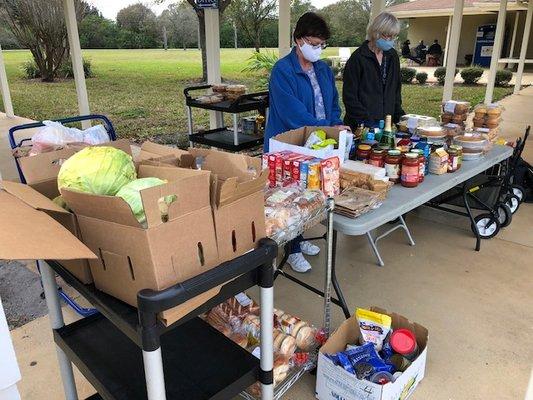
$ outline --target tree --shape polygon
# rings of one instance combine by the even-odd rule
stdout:
[[[312,5],[310,0],[293,0],[291,4],[291,32],[293,31],[298,20],[304,13],[309,12],[316,12],[316,8]]]
[[[231,17],[235,22],[237,26],[243,33],[247,37],[252,40],[256,52],[260,52],[261,42],[261,37],[266,24],[275,11],[277,6],[277,0],[233,0],[229,9]]]
[[[62,1],[58,0],[39,1],[31,0],[0,0],[0,8],[7,14],[7,21],[11,31],[21,46],[29,49],[40,71],[42,81],[53,82],[58,70],[68,54],[68,41]],[[75,0],[76,17],[79,23],[87,10],[87,4],[78,0]]]
[[[119,37],[119,43],[120,47],[131,48],[147,48],[156,47],[161,43],[160,33],[157,27],[157,18],[153,11],[141,3],[137,3],[124,8],[119,11],[117,15],[117,25],[121,30]]]
[[[95,14],[91,13],[82,20],[79,26],[80,43],[82,48],[117,48],[118,44],[118,38],[119,30],[115,22],[105,18],[100,14]]]
[[[168,40],[171,46],[178,47],[185,49],[192,46],[196,46],[198,41],[198,20],[195,14],[186,1],[183,1],[177,4],[170,4],[167,9],[163,11],[158,21],[160,26],[166,27]]]

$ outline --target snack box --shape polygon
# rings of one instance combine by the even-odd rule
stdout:
[[[210,201],[210,172],[172,167],[139,165],[138,177],[156,177],[169,181],[165,184],[145,189],[140,192],[146,216],[146,228],[140,225],[128,204],[121,197],[95,195],[62,189],[62,196],[77,216],[83,241],[99,258],[89,261],[95,287],[133,306],[137,305],[137,293],[144,288],[161,290],[198,275],[220,264]],[[160,316],[164,323],[172,323],[196,308],[217,293],[217,289],[213,289],[177,307],[163,312]],[[160,199],[174,194],[177,198],[168,207],[168,214],[164,216],[160,209]]]
[[[317,158],[327,159],[331,157],[338,156],[341,164],[344,162],[352,134],[345,130],[340,131],[336,128],[330,127],[312,127],[307,126],[282,133],[269,139],[269,149],[273,152],[287,151]],[[339,146],[335,149],[325,149],[315,150],[304,147],[304,145],[311,133],[319,128],[326,132],[326,138],[336,140]]]
[[[404,400],[410,397],[420,382],[424,378],[427,354],[428,329],[417,323],[411,323],[407,318],[395,313],[391,313],[373,306],[371,310],[392,316],[392,329],[407,328],[414,332],[420,352],[418,356],[404,372],[393,382],[382,385],[377,384],[367,380],[360,380],[354,375],[333,363],[325,354],[333,354],[345,350],[347,344],[359,343],[360,330],[355,315],[344,321],[320,349],[318,359],[316,391],[316,397],[320,400],[337,400],[341,399],[350,400],[395,400],[400,399]]]

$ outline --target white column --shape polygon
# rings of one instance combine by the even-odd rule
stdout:
[[[515,13],[515,18],[514,23],[512,36],[511,43],[508,55],[508,58],[512,58],[513,56],[514,49],[516,40],[517,29],[519,21],[520,13],[521,12],[517,10]]]
[[[528,6],[524,28],[519,60],[518,67],[515,79],[514,94],[518,93],[520,90],[524,68],[526,55],[528,46],[531,29],[533,13],[533,0],[529,0]]]
[[[492,102],[495,82],[495,78],[501,53],[502,46],[504,37],[507,6],[507,0],[501,0],[497,19],[495,36],[489,72],[485,96],[485,104],[488,104]]]
[[[450,37],[447,53],[445,82],[443,92],[443,101],[449,101],[452,97],[455,74],[461,29],[464,4],[464,0],[455,0],[454,11],[452,21]]]
[[[220,60],[220,42],[219,19],[219,10],[209,8],[204,10],[205,20],[206,49],[207,67],[207,78],[209,84],[217,84],[221,83]],[[211,130],[222,126],[222,118],[220,113],[210,111],[210,124]]]
[[[278,33],[278,42],[279,58],[281,58],[289,53],[291,49],[291,36],[290,16],[291,18],[290,6],[291,0],[279,0],[279,10]]]
[[[380,13],[384,10],[385,6],[385,0],[372,0],[371,4],[371,8],[370,17],[369,23]]]
[[[447,58],[448,48],[450,40],[450,35],[452,27],[452,16],[450,15],[448,19],[448,23],[446,35],[445,45],[443,59],[443,66],[446,66],[447,64]]]
[[[70,56],[72,64],[77,95],[79,112],[80,115],[86,115],[90,114],[89,103],[83,67],[81,48],[80,44],[74,2],[74,0],[63,0],[64,11],[70,49]],[[84,129],[90,127],[90,121],[85,121],[81,124]]]
[[[0,47],[0,89],[4,106],[4,110],[7,117],[14,118],[14,112],[11,99],[5,67],[1,46]]]

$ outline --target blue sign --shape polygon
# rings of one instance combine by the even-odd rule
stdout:
[[[201,8],[205,8],[218,9],[218,0],[196,0],[196,2],[197,6]]]

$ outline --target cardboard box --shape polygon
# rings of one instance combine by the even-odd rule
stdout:
[[[134,216],[129,205],[121,198],[113,196],[102,196],[63,190],[62,195],[69,206],[77,215],[83,242],[97,255],[99,259],[89,261],[96,288],[136,307],[138,291],[146,288],[161,290],[205,272],[219,264],[213,219],[210,203],[210,172],[170,167],[160,167],[141,165],[138,172],[138,177],[155,177],[168,180],[166,184],[142,190],[141,195],[147,222],[147,228],[143,228]],[[212,290],[174,309],[163,312],[160,318],[167,323],[172,323],[216,294],[219,290]],[[163,217],[159,208],[159,200],[170,195],[175,195],[176,199],[168,208],[168,217]]]
[[[0,259],[11,260],[62,260],[91,259],[96,258],[95,254],[84,245],[73,235],[49,215],[54,213],[63,214],[67,212],[26,185],[19,183],[4,181],[0,181],[0,246]]]
[[[212,172],[211,202],[213,207],[213,211],[219,256],[221,262],[228,261],[249,251],[256,248],[258,241],[266,236],[264,209],[264,195],[263,191],[268,178],[268,170],[262,170],[262,160],[243,155],[203,149],[189,149],[194,156],[204,156],[204,161],[201,168]]]
[[[338,156],[341,164],[344,162],[349,142],[349,137],[350,133],[346,131],[340,131],[336,128],[330,127],[308,127],[306,126],[277,135],[269,139],[269,152],[290,151],[296,153],[323,159]],[[314,150],[303,147],[311,133],[318,129],[325,130],[327,139],[331,138],[336,140],[339,148],[331,150]]]
[[[184,168],[194,168],[195,157],[188,152],[183,150],[147,141],[141,145],[140,152],[136,160],[139,164],[152,165],[162,165],[166,164]]]
[[[366,380],[360,380],[354,375],[335,365],[325,354],[333,354],[344,350],[347,344],[357,343],[360,333],[355,315],[345,321],[330,337],[319,352],[317,372],[316,397],[320,400],[354,400],[358,399],[371,400],[405,400],[412,394],[418,384],[424,377],[427,352],[428,329],[416,323],[411,323],[403,316],[374,307],[374,311],[390,315],[392,319],[392,329],[406,328],[410,329],[415,333],[420,351],[419,355],[395,382],[379,385]]]

